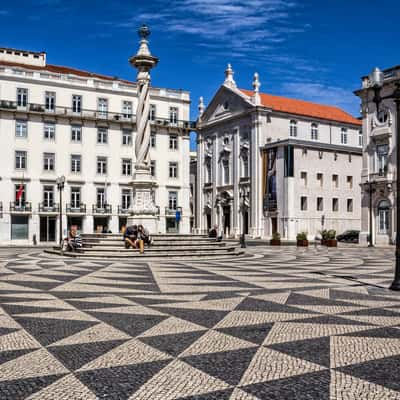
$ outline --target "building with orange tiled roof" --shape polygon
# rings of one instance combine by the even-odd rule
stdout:
[[[311,240],[323,229],[332,229],[340,233],[348,229],[360,229],[360,188],[362,141],[361,121],[338,107],[278,96],[260,92],[260,82],[258,74],[254,75],[253,90],[239,89],[234,81],[232,68],[228,64],[224,82],[206,107],[201,99],[199,107],[198,130],[198,176],[196,225],[199,232],[203,233],[216,224],[225,235],[236,237],[244,233],[253,237],[270,238],[278,232],[285,240],[295,240],[298,233],[305,231]]]
[[[0,244],[32,244],[34,236],[38,243],[54,244],[59,242],[60,204],[55,180],[62,175],[66,178],[61,205],[62,227],[76,226],[85,234],[106,228],[116,234],[127,222],[133,198],[132,182],[135,165],[136,110],[138,101],[136,82],[69,67],[48,64],[46,53],[0,47],[0,134],[3,142],[0,151]],[[151,166],[154,182],[153,194],[159,207],[158,231],[189,233],[191,220],[189,174],[190,132],[193,127],[189,120],[190,95],[188,91],[150,87],[151,148],[150,152]],[[176,219],[177,210],[181,210],[179,223]]]

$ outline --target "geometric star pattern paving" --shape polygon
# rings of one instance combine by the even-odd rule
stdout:
[[[5,400],[84,400],[107,399],[123,400],[222,399],[241,400],[274,399],[348,400],[353,399],[400,399],[400,294],[387,290],[392,278],[393,258],[392,249],[360,249],[352,246],[337,249],[253,246],[246,257],[228,260],[182,261],[165,260],[156,262],[94,261],[58,258],[35,250],[0,249],[0,399]]]

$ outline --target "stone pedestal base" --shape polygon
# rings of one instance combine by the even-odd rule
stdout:
[[[135,173],[135,176],[132,183],[133,191],[133,202],[130,215],[127,220],[127,225],[143,225],[148,230],[150,234],[158,233],[159,210],[154,203],[153,198],[152,190],[156,185],[151,176],[149,168],[145,166],[138,166]]]
[[[368,239],[369,237],[369,232],[360,232],[359,237],[359,244],[365,246],[367,246],[369,243]]]

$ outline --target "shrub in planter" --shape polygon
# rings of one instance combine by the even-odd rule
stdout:
[[[328,230],[324,229],[325,230],[320,231],[321,239],[321,245],[326,245],[326,244],[328,237]]]
[[[335,230],[329,230],[327,233],[327,239],[326,243],[327,247],[337,247],[336,232]]]
[[[272,239],[270,241],[270,245],[281,245],[281,238],[279,233],[277,232],[276,232],[272,234]]]
[[[309,245],[307,238],[307,232],[302,232],[298,233],[296,238],[297,240],[297,246],[301,247],[305,247]]]

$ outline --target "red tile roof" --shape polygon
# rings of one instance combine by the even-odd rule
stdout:
[[[84,77],[93,78],[104,79],[102,80],[118,81],[130,84],[134,84],[135,82],[125,80],[114,77],[109,76],[90,72],[73,68],[67,67],[48,64],[44,66],[40,66],[18,63],[8,62],[4,61],[0,61],[0,66],[20,67],[26,69],[40,71],[45,71],[54,73],[65,74],[70,74]]]
[[[275,111],[317,118],[361,126],[362,122],[343,110],[337,107],[319,104],[301,100],[277,96],[264,93],[260,93],[261,101],[262,105],[272,109]],[[241,92],[250,97],[253,96],[254,92],[249,90],[240,89]]]

